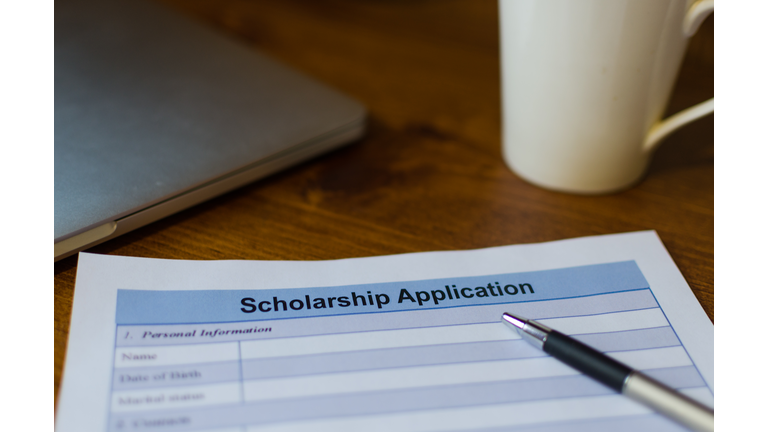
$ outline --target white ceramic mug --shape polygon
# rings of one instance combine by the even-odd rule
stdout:
[[[714,7],[714,0],[500,0],[503,107],[503,155],[506,162],[519,176],[539,186],[560,191],[579,193],[606,193],[629,187],[642,177],[655,147],[664,137],[677,128],[714,110],[713,98],[666,119],[661,119],[677,75],[689,38]]]

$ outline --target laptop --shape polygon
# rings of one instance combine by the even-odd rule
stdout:
[[[55,186],[54,262],[58,260],[357,139],[364,133],[366,112],[361,104],[298,72],[276,62],[252,48],[198,24],[161,5],[142,0],[71,0],[55,2]]]

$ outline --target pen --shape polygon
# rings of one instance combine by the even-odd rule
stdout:
[[[714,431],[714,411],[700,403],[578,341],[532,320],[504,312],[502,320],[521,335],[521,337],[533,345],[561,361],[609,387],[692,429],[699,431]]]

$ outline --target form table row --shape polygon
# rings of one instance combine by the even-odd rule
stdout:
[[[424,389],[473,386],[497,382],[514,383],[538,379],[548,382],[578,375],[577,371],[550,357],[507,360],[434,365],[297,376],[256,380],[234,380],[222,383],[113,390],[112,395],[112,412],[126,412],[161,409],[187,408],[208,405],[235,404],[249,402],[275,402],[313,398],[325,398],[345,395],[386,393],[396,391],[420,391]],[[640,370],[668,370],[681,371],[692,366],[689,358],[681,346],[610,353],[611,356]],[[682,384],[686,386],[701,385],[700,378],[696,374],[693,381]],[[680,378],[664,376],[664,381]]]
[[[493,341],[506,341],[520,339],[519,335],[510,331],[500,322],[461,325],[345,333],[314,336],[181,345],[116,347],[114,365],[115,369],[128,368],[206,363],[325,354],[354,351],[389,349]],[[539,320],[542,324],[565,329],[567,334],[588,334],[634,330],[667,326],[666,319],[658,308],[643,309],[585,316]]]

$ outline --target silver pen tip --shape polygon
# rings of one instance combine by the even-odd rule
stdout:
[[[513,325],[521,330],[523,330],[527,320],[524,318],[511,314],[507,313],[503,313],[502,318],[505,321]]]

